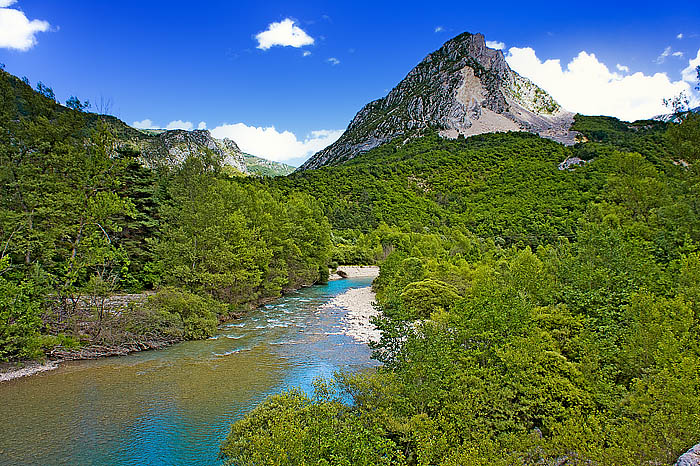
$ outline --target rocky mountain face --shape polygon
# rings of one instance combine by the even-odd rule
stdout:
[[[411,137],[428,128],[436,128],[443,137],[455,138],[460,135],[468,136],[497,131],[526,131],[567,144],[574,144],[575,133],[569,131],[574,115],[564,110],[550,95],[530,81],[510,69],[502,52],[486,46],[484,35],[464,33],[445,43],[439,50],[430,54],[417,66],[385,97],[367,104],[354,118],[340,139],[305,162],[300,169],[310,169],[339,164],[399,136]]]
[[[232,167],[243,174],[248,174],[247,166],[242,152],[234,141],[227,139],[220,140],[213,138],[209,130],[196,130],[192,131],[180,130],[170,130],[166,131],[146,133],[139,136],[136,143],[141,153],[141,159],[144,164],[150,167],[166,164],[173,166],[182,164],[190,156],[200,156],[208,154],[223,165]]]
[[[672,113],[658,115],[651,118],[652,120],[665,122],[666,123],[677,123],[681,122],[685,115],[686,115],[690,112],[695,113],[700,113],[700,106],[693,108],[688,110],[677,113],[676,112]]]

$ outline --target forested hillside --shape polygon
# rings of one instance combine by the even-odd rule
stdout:
[[[28,84],[2,71],[0,75],[0,310],[0,360],[36,358],[55,349],[68,350],[91,345],[115,346],[143,339],[168,342],[211,335],[220,319],[279,295],[283,291],[316,282],[326,274],[330,250],[329,227],[318,202],[303,194],[283,196],[270,186],[238,185],[239,172],[221,164],[223,160],[215,152],[203,150],[173,166],[163,163],[145,165],[138,146],[123,139],[115,119],[82,112],[79,104],[70,109],[57,103],[50,88],[40,84],[35,92]],[[111,313],[106,303],[114,292],[132,292],[161,289],[143,305]]]
[[[268,177],[284,176],[294,172],[295,168],[286,164],[265,159],[248,154],[243,154],[246,165],[250,173],[259,176],[270,176]]]
[[[367,373],[338,375],[333,381],[319,382],[312,397],[295,390],[272,397],[234,425],[221,451],[230,464],[459,465],[551,465],[573,464],[626,465],[671,464],[700,438],[700,175],[697,150],[683,144],[698,135],[698,119],[691,115],[680,126],[648,121],[631,124],[604,117],[577,117],[575,127],[585,142],[569,148],[526,134],[492,134],[451,141],[432,135],[410,141],[396,140],[340,166],[295,174],[279,182],[289,192],[300,189],[321,200],[334,229],[337,259],[346,261],[377,260],[382,270],[374,285],[383,315],[377,322],[383,337],[373,350],[383,366]],[[563,160],[578,162],[560,170]]]

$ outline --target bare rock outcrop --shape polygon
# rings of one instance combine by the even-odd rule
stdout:
[[[181,165],[190,156],[201,157],[211,157],[211,159],[225,166],[229,166],[244,174],[248,174],[247,166],[244,159],[244,155],[235,142],[227,138],[222,140],[215,139],[208,130],[196,130],[192,131],[180,130],[170,130],[160,132],[154,135],[142,136],[138,143],[142,160],[147,166],[152,167],[165,164],[171,166]]]
[[[367,104],[355,117],[339,140],[316,154],[301,166],[301,170],[339,164],[397,137],[418,135],[427,128],[437,129],[443,137],[453,138],[498,131],[526,131],[567,144],[574,144],[575,133],[569,130],[573,121],[573,114],[564,110],[550,95],[530,81],[510,69],[502,52],[486,46],[484,35],[463,33],[445,44],[422,61],[385,97]]]
[[[675,466],[700,466],[700,443],[690,449],[679,458],[675,464]]]

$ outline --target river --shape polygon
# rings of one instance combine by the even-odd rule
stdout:
[[[372,278],[352,278],[303,289],[249,313],[242,319],[223,325],[215,337],[202,341],[184,342],[162,350],[143,352],[121,357],[64,363],[58,369],[0,384],[0,465],[218,465],[217,454],[220,443],[226,435],[231,422],[240,418],[268,396],[291,387],[299,387],[310,393],[313,378],[330,376],[337,370],[356,370],[373,365],[369,348],[342,333],[342,320],[347,311],[327,304],[332,298],[352,288],[369,286]]]

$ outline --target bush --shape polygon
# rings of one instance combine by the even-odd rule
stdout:
[[[146,307],[155,312],[163,312],[173,315],[179,316],[182,323],[183,335],[184,339],[188,340],[203,339],[211,336],[216,332],[218,323],[218,315],[225,314],[228,309],[226,305],[210,298],[205,298],[186,291],[172,288],[163,288],[147,300]]]
[[[182,320],[179,315],[168,312],[167,310],[156,308],[149,302],[144,306],[130,306],[128,310],[124,315],[128,320],[125,326],[126,331],[135,335],[148,336],[152,338],[171,341],[175,341],[184,339],[184,329]]]
[[[455,287],[439,280],[428,279],[411,283],[405,287],[400,296],[404,309],[410,312],[416,318],[428,318],[432,312],[441,309],[448,310],[460,297]]]
[[[0,361],[5,361],[19,359],[32,359],[40,356],[39,345],[37,338],[41,320],[39,316],[40,302],[36,299],[37,293],[36,287],[32,281],[13,282],[0,277]],[[6,262],[0,261],[0,271]]]
[[[37,343],[41,349],[45,352],[51,351],[54,348],[59,346],[68,349],[78,349],[81,345],[79,341],[72,336],[68,336],[60,332],[58,335],[40,335],[37,339]]]
[[[329,270],[327,266],[319,266],[319,276],[318,283],[321,284],[327,284],[329,280],[330,275]]]

